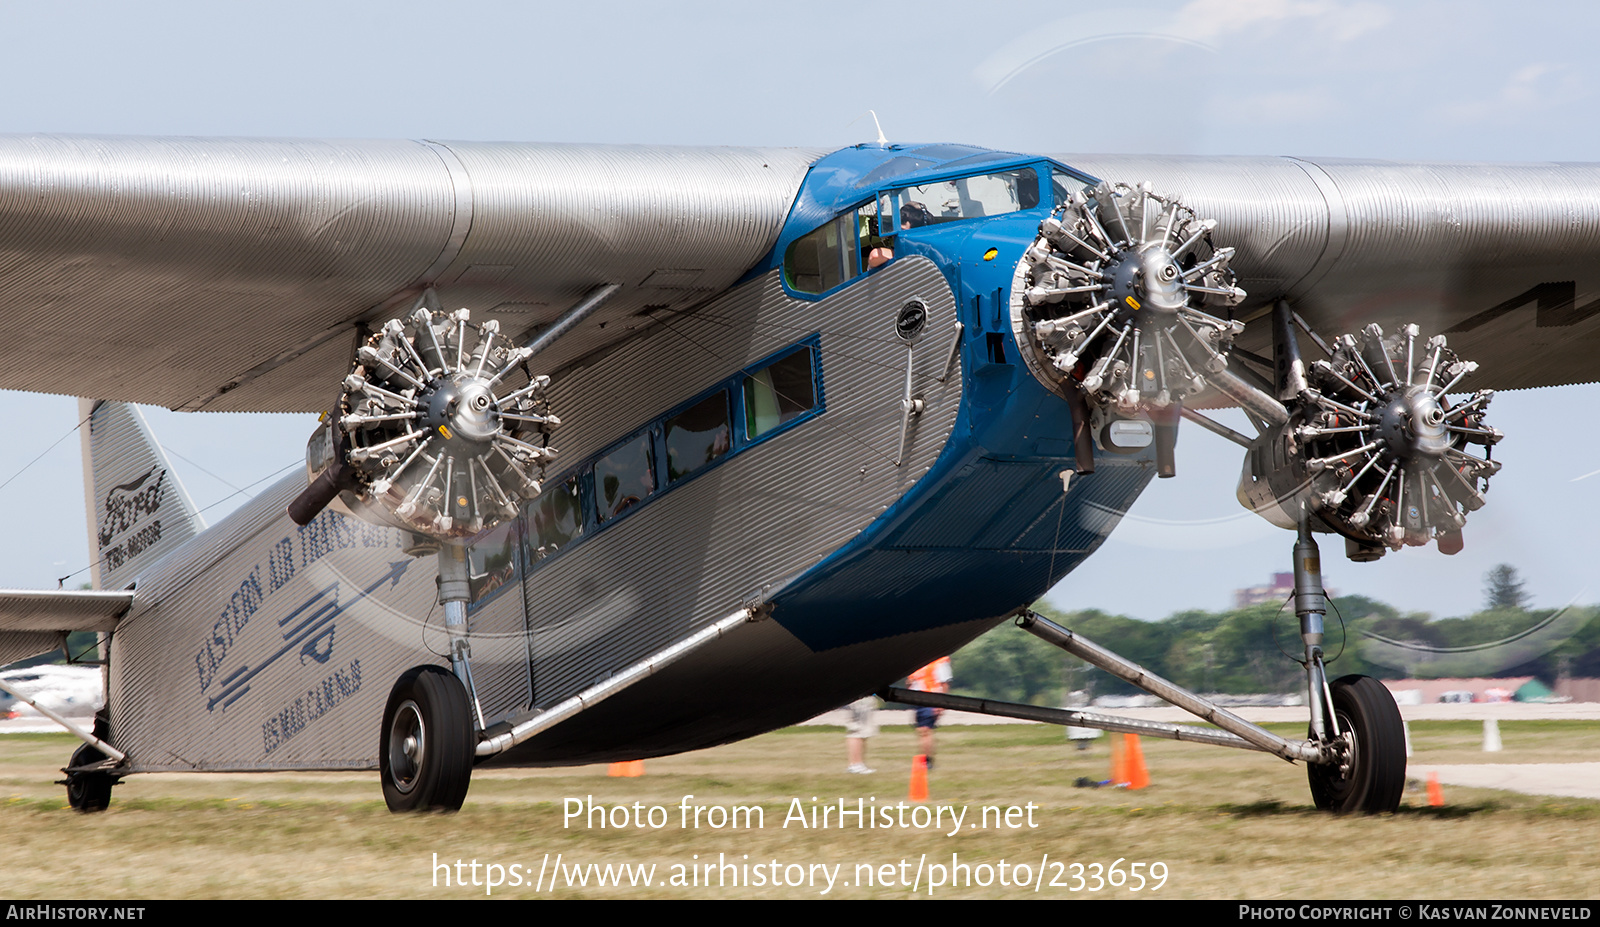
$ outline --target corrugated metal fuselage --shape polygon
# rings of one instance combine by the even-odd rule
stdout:
[[[662,449],[665,418],[725,388],[734,429],[743,374],[802,343],[816,351],[817,414],[730,451],[674,483],[661,460],[643,501],[600,526],[590,492],[585,536],[557,551],[515,533],[487,572],[471,621],[475,673],[488,723],[526,718],[746,605],[761,616],[630,689],[534,737],[495,762],[558,765],[656,755],[746,737],[838,705],[962,644],[1044,591],[1097,547],[1153,474],[1148,456],[1099,453],[1096,473],[1062,484],[1072,457],[1070,412],[1020,365],[1007,306],[1013,273],[1045,206],[902,234],[897,259],[816,300],[791,294],[775,269],[787,243],[869,203],[902,172],[978,172],[1045,162],[955,146],[847,149],[817,161],[810,153],[656,151],[525,146],[11,139],[3,227],[37,275],[58,270],[79,282],[48,320],[184,318],[213,295],[188,283],[249,253],[244,272],[223,278],[239,344],[209,345],[206,357],[278,356],[283,364],[131,379],[122,396],[209,408],[307,408],[326,392],[308,373],[345,368],[344,325],[432,283],[525,334],[564,301],[617,274],[637,282],[548,355],[561,458],[552,486],[637,439]],[[1245,159],[1097,157],[1073,163],[1130,183],[1146,178],[1220,221],[1216,242],[1238,248],[1246,347],[1264,348],[1266,307],[1285,295],[1328,332],[1418,318],[1485,365],[1480,386],[1526,386],[1587,380],[1600,311],[1591,274],[1600,236],[1600,168],[1593,165],[1453,166]],[[133,611],[114,632],[110,678],[111,739],[139,769],[374,768],[384,701],[407,667],[446,662],[431,561],[406,555],[400,535],[330,512],[298,529],[282,513],[303,483],[288,479],[141,575]],[[233,212],[213,209],[236,186],[210,182],[209,194],[133,181],[114,228],[78,221],[80,202],[103,202],[103,164],[124,165],[117,178],[162,177],[194,152],[234,166],[206,175],[262,177]],[[238,311],[256,298],[278,307],[286,254],[304,252],[326,285],[302,289],[290,315]],[[174,210],[181,199],[187,237],[138,235],[147,272],[125,279],[122,231]],[[913,346],[896,337],[896,314],[913,298],[926,304],[929,323]],[[923,401],[900,457],[908,365],[913,396]],[[129,311],[120,294],[137,291],[177,314]],[[246,210],[261,198],[301,224]],[[54,181],[26,167],[41,157],[58,166]],[[327,235],[322,209],[353,230]],[[372,238],[345,258],[341,242]],[[105,367],[109,390],[127,371]]]
[[[560,373],[552,391],[562,458],[576,474],[630,435],[651,432],[665,414],[725,383],[736,391],[740,372],[802,341],[818,348],[820,413],[662,489],[557,553],[536,551],[525,531],[511,536],[512,557],[481,596],[471,616],[475,676],[488,723],[525,718],[741,607],[760,602],[762,617],[617,696],[535,737],[495,762],[557,764],[659,755],[749,736],[838,705],[955,648],[1047,588],[1097,546],[1149,478],[1148,461],[1113,458],[1062,494],[1071,422],[1064,404],[1032,381],[1006,340],[1004,283],[1037,217],[952,231],[820,301],[797,299],[769,272],[686,314],[654,317],[637,336]],[[291,478],[197,539],[141,580],[135,611],[115,633],[111,675],[112,741],[131,755],[134,769],[375,768],[381,718],[390,686],[411,665],[441,662],[446,639],[434,600],[434,563],[404,554],[401,535],[329,511],[298,529],[281,514],[300,484]],[[912,298],[928,305],[928,325],[913,346],[896,337],[895,315]],[[910,427],[904,460],[897,466],[907,363],[924,409]],[[973,233],[1006,251],[1008,259],[963,266]]]

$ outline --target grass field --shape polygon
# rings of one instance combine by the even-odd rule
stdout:
[[[947,813],[940,828],[816,829],[784,824],[792,802],[892,808],[905,799],[914,734],[891,727],[869,743],[874,776],[846,776],[840,728],[795,727],[734,745],[649,762],[643,779],[607,779],[604,767],[479,772],[461,814],[396,817],[385,811],[375,774],[154,775],[133,777],[117,787],[108,813],[86,816],[68,810],[57,777],[75,742],[65,734],[0,736],[0,868],[11,898],[484,898],[491,876],[501,881],[492,897],[819,897],[928,897],[955,897],[1358,898],[1592,898],[1600,894],[1600,802],[1542,798],[1488,790],[1447,789],[1445,808],[1428,808],[1423,791],[1408,791],[1400,814],[1337,818],[1312,810],[1303,769],[1261,754],[1146,739],[1143,745],[1153,784],[1142,791],[1075,788],[1077,777],[1106,778],[1106,740],[1078,753],[1054,727],[1003,724],[943,730],[929,804],[967,810],[956,834]],[[1600,761],[1600,721],[1503,722],[1504,749],[1495,763]],[[1415,763],[1484,763],[1477,722],[1412,723]],[[565,801],[590,797],[599,805],[660,806],[659,827],[564,827]],[[691,806],[761,806],[765,826],[712,829],[705,811],[699,829],[680,827],[685,795]],[[598,884],[607,864],[652,866],[652,886]],[[1129,875],[1135,862],[1146,885],[1101,883]],[[1150,864],[1165,863],[1165,883],[1156,888]],[[720,858],[733,869],[690,869]],[[586,873],[588,886],[568,886],[568,877]],[[557,853],[564,878],[551,889]],[[976,828],[985,805],[1000,811]],[[1014,829],[999,816],[1015,805]]]

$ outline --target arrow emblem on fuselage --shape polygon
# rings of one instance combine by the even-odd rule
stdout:
[[[220,704],[224,710],[249,692],[249,682],[285,654],[298,648],[302,649],[301,664],[305,664],[307,654],[323,663],[331,656],[334,619],[347,608],[376,591],[387,581],[392,589],[411,564],[407,561],[390,562],[390,570],[347,602],[339,604],[340,581],[336,580],[313,595],[310,599],[278,621],[285,644],[256,667],[243,666],[223,679],[223,689],[206,702],[208,711],[212,711]],[[318,647],[319,638],[326,638],[326,647]]]

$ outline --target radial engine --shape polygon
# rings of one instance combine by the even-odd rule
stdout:
[[[1245,328],[1231,313],[1246,297],[1230,266],[1236,251],[1212,243],[1216,222],[1150,187],[1103,182],[1074,194],[1041,223],[1037,237],[1018,263],[1012,287],[1012,324],[1023,358],[1035,377],[1074,406],[1077,470],[1093,472],[1093,443],[1112,452],[1129,452],[1154,442],[1158,476],[1173,476],[1177,420],[1186,417],[1248,449],[1238,492],[1241,503],[1281,527],[1340,533],[1353,560],[1376,560],[1385,550],[1436,542],[1443,553],[1459,552],[1466,516],[1483,505],[1488,479],[1501,469],[1491,450],[1503,435],[1483,421],[1492,390],[1450,398],[1478,365],[1457,357],[1441,334],[1423,342],[1416,324],[1388,336],[1376,324],[1326,343],[1281,299],[1273,308],[1275,361],[1234,350],[1234,340]],[[1210,389],[1208,400],[1242,407],[1259,433],[1251,439],[1183,405]],[[1301,360],[1297,326],[1326,356],[1308,365]],[[1236,354],[1242,369],[1229,369]]]
[[[1449,397],[1478,364],[1460,359],[1439,334],[1422,343],[1415,324],[1390,337],[1372,323],[1357,336],[1343,335],[1329,346],[1328,357],[1290,373],[1294,395],[1287,402],[1290,420],[1266,431],[1251,444],[1239,485],[1240,502],[1281,527],[1292,528],[1302,504],[1314,518],[1313,527],[1343,534],[1352,560],[1377,559],[1385,550],[1436,542],[1440,551],[1451,555],[1462,549],[1462,530],[1468,514],[1484,506],[1488,481],[1502,466],[1490,456],[1502,433],[1483,422],[1493,391],[1480,390],[1459,401]],[[1468,451],[1479,446],[1482,457]]]
[[[547,376],[529,376],[519,389],[505,383],[532,352],[501,337],[496,320],[473,324],[466,308],[448,314],[421,307],[408,318],[389,321],[358,348],[351,373],[344,379],[337,413],[324,422],[308,447],[309,488],[290,506],[290,514],[303,525],[340,493],[351,510],[367,520],[388,524],[437,541],[460,541],[515,516],[520,503],[539,494],[542,466],[557,453],[548,443],[549,430],[559,424],[546,401]]]

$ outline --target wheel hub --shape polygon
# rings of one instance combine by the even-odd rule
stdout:
[[[407,700],[397,708],[391,727],[389,761],[391,782],[400,793],[409,793],[416,786],[418,774],[425,760],[426,730],[419,706],[412,700]]]

